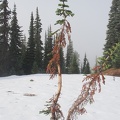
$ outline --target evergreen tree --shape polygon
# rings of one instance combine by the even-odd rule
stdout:
[[[21,54],[22,58],[21,60],[22,68],[22,74],[24,74],[24,72],[23,68],[24,70],[23,66],[26,53],[27,46],[26,37],[24,34],[23,37],[21,41],[22,43],[21,42],[22,46]]]
[[[22,52],[21,54],[22,50],[22,40],[21,42],[22,36],[22,32],[21,34],[22,30],[21,32],[20,27],[18,24],[16,9],[16,5],[14,5],[14,9],[12,13],[13,16],[12,17],[11,25],[10,30],[10,45],[9,49],[10,53],[9,51],[10,59],[10,65],[11,71],[10,69],[10,74],[21,74],[22,66]]]
[[[34,61],[32,69],[32,73],[34,74],[38,73],[39,69],[37,64],[36,61]]]
[[[120,42],[120,0],[113,0],[112,3],[111,9],[109,15],[109,22],[107,28],[108,26],[106,41],[106,43],[104,47],[104,57],[106,58],[108,55],[106,51],[109,51],[112,47],[113,46],[117,43]],[[108,62],[108,63],[110,66],[111,67],[112,67],[112,63],[110,58]]]
[[[79,54],[75,51],[73,54],[72,59],[70,65],[70,73],[73,74],[79,74],[80,72],[80,70],[79,65],[80,67],[79,62],[80,62],[79,58]]]
[[[91,73],[90,69],[90,65],[88,60],[86,66],[84,73],[85,74],[90,74]]]
[[[35,58],[35,48],[34,33],[34,22],[33,13],[31,13],[31,18],[29,32],[29,36],[28,41],[27,48],[24,61],[23,64],[24,73],[27,74],[31,74],[32,72],[33,65]]]
[[[46,47],[47,43],[47,34],[45,30],[45,36],[44,43],[44,47],[43,60],[43,71],[45,72],[46,71],[47,61],[46,62],[47,52],[46,54],[47,50],[47,45]]]
[[[60,51],[60,64],[62,72],[63,73],[65,73],[65,61],[63,49],[61,46]]]
[[[6,0],[2,0],[4,1],[0,1],[1,5],[0,3],[0,76],[3,76],[8,75],[9,67],[9,61],[8,54],[9,50],[8,39],[8,35],[10,27],[9,28],[9,23],[11,11],[10,12],[8,5],[8,1]]]
[[[83,75],[85,72],[85,70],[87,62],[86,53],[85,54],[83,62],[83,66],[81,72]]]
[[[70,65],[72,59],[73,53],[73,43],[70,39],[69,44],[67,47],[66,61],[66,73],[69,73]]]
[[[83,65],[83,67],[81,71],[82,74],[90,74],[90,67],[89,62],[87,58],[86,53],[85,53]]]
[[[52,32],[51,27],[51,25],[48,29],[48,31],[49,32],[45,33],[45,40],[44,53],[44,71],[46,71],[47,66],[52,57],[52,53],[51,52],[53,48],[53,39],[51,35]]]
[[[21,42],[22,46],[22,53],[21,51],[22,55],[22,59],[24,59],[26,50],[27,44],[26,40],[26,36],[24,34],[23,37],[21,41],[22,43]]]
[[[40,35],[42,31],[41,24],[42,26],[41,22],[38,11],[38,7],[36,10],[35,28],[34,32],[35,30],[35,61],[34,61],[38,69],[38,71],[36,72],[38,72],[42,71],[43,67],[43,43],[41,39],[41,35]]]
[[[109,15],[109,22],[107,26],[108,28],[107,33],[106,42],[104,50],[106,50],[106,51],[110,48],[112,48],[110,47],[114,45],[114,42],[115,44],[118,40],[118,39],[116,35],[116,29],[115,31],[116,26],[116,22],[117,16],[116,16],[118,9],[117,11],[118,7],[118,1],[120,0],[113,0],[111,9]]]

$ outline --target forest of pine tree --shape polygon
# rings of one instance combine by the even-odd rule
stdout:
[[[54,47],[55,41],[56,36],[52,36],[52,26],[50,25],[46,31],[42,31],[42,23],[40,18],[39,11],[38,7],[36,7],[36,14],[34,15],[32,10],[31,12],[29,26],[28,35],[28,39],[24,33],[24,31],[19,23],[19,21],[17,17],[17,6],[15,3],[12,9],[9,8],[9,5],[8,0],[2,0],[4,1],[0,1],[0,30],[0,58],[0,76],[17,75],[31,74],[40,73],[46,73],[46,69],[49,62],[52,57],[53,56],[51,51]],[[73,42],[71,39],[67,47],[66,56],[65,54],[62,47],[61,46],[60,53],[60,62],[62,73],[69,74],[79,74],[80,72],[80,61],[79,54],[74,50],[73,46]],[[41,32],[45,32],[45,36],[41,36]]]

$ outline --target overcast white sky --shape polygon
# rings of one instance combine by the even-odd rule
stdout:
[[[96,56],[102,56],[103,49],[105,42],[107,26],[109,17],[108,15],[112,4],[112,0],[68,0],[68,4],[70,8],[75,15],[74,17],[68,18],[68,19],[71,24],[72,29],[72,33],[71,35],[73,43],[74,49],[75,50],[80,54],[80,60],[83,61],[84,56],[86,52],[86,54],[91,66],[93,66],[95,64],[95,60]],[[39,9],[39,13],[42,25],[43,30],[42,34],[42,38],[43,42],[44,40],[45,29],[46,31],[51,23],[52,29],[53,31],[57,29],[57,25],[56,27],[54,24],[58,18],[55,13],[59,0],[8,0],[10,9],[11,8],[12,10],[15,2],[17,9],[18,21],[20,26],[24,26],[21,28],[23,29],[25,34],[28,35],[28,33],[30,21],[31,12],[33,12],[34,16],[36,15],[36,7],[40,8]]]

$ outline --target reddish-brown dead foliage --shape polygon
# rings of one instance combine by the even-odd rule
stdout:
[[[68,113],[67,120],[75,120],[77,116],[77,115],[81,114],[81,115],[86,112],[85,106],[89,101],[89,103],[93,103],[94,102],[94,98],[93,97],[96,91],[98,90],[98,92],[101,92],[101,81],[104,85],[105,83],[105,78],[100,69],[100,72],[96,74],[91,74],[86,76],[83,80],[83,82],[85,82],[82,87],[81,93],[73,104],[71,108],[69,109]],[[99,68],[101,67],[96,67]]]
[[[57,66],[59,63],[60,65],[60,55],[59,51],[60,53],[60,48],[63,47],[67,46],[66,45],[66,40],[65,36],[67,33],[68,39],[69,40],[70,40],[70,36],[71,30],[70,24],[66,19],[62,27],[60,27],[62,28],[58,30],[59,32],[60,33],[56,33],[56,35],[55,44],[52,51],[53,57],[49,62],[48,66],[47,67],[47,71],[46,69],[47,73],[50,73],[51,77],[50,75],[50,79],[53,78],[54,78],[54,76],[58,73]]]
[[[56,33],[55,45],[54,46],[52,51],[53,57],[49,62],[48,66],[47,67],[47,73],[50,73],[51,77],[50,75],[50,80],[52,77],[53,79],[55,75],[58,74],[58,90],[55,96],[51,99],[50,103],[51,103],[50,107],[48,107],[48,109],[50,112],[52,116],[51,115],[51,119],[55,120],[60,119],[58,118],[64,119],[64,117],[61,110],[60,109],[60,105],[58,103],[58,99],[60,95],[62,86],[62,75],[60,65],[60,51],[61,47],[65,47],[66,45],[66,39],[65,35],[67,34],[68,38],[68,40],[70,40],[70,36],[71,28],[69,23],[66,19],[61,29],[60,28],[57,32],[59,31],[59,33]]]

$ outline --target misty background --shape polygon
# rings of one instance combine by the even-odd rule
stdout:
[[[73,40],[73,48],[79,53],[81,62],[83,61],[85,53],[86,53],[88,59],[91,67],[95,66],[95,61],[96,57],[98,57],[102,56],[102,54],[105,42],[106,36],[107,26],[109,18],[109,14],[110,8],[112,4],[112,0],[68,0],[69,9],[75,14],[74,17],[72,17],[68,18],[69,23],[70,22],[72,30],[71,37],[72,42]],[[48,28],[51,24],[52,30],[53,32],[60,26],[54,25],[57,20],[60,19],[58,16],[56,16],[55,12],[58,7],[59,0],[9,0],[9,6],[13,11],[14,4],[16,4],[18,21],[19,25],[22,26],[23,33],[28,37],[28,31],[29,29],[31,12],[33,12],[34,16],[36,15],[36,7],[38,7],[39,11],[39,13],[42,25],[42,40],[44,43],[45,35],[45,30],[46,32]]]

